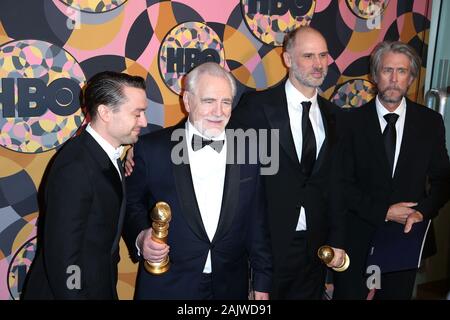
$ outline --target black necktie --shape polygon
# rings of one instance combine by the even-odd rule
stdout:
[[[302,145],[301,168],[303,174],[310,177],[316,158],[316,141],[313,130],[311,122],[309,118],[309,113],[312,102],[306,101],[301,103],[303,108],[302,117],[302,136],[303,134]]]
[[[123,165],[121,159],[122,158],[117,158],[117,163],[120,173],[120,175],[123,182],[124,174],[124,170]]]
[[[393,171],[393,167],[395,155],[396,141],[396,130],[395,125],[397,120],[399,116],[394,113],[390,113],[383,116],[387,122],[387,124],[383,132],[383,136],[386,154],[391,171],[391,174]]]
[[[204,138],[194,133],[191,142],[192,148],[195,152],[201,149],[206,146],[210,146],[212,148],[217,152],[220,153],[224,145],[224,140],[212,140]]]

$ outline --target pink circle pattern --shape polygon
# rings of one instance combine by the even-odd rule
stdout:
[[[61,78],[70,78],[81,86],[86,81],[83,72],[75,59],[67,52],[54,44],[37,40],[21,40],[8,43],[0,47],[0,77],[17,79],[24,78],[41,79],[47,86],[54,80]],[[25,153],[35,153],[44,152],[55,148],[62,144],[73,135],[84,120],[84,116],[79,108],[73,115],[65,116],[57,115],[48,108],[44,115],[37,117],[19,117],[16,110],[16,117],[4,117],[0,111],[0,128],[2,133],[0,137],[0,144],[13,151]],[[17,98],[17,81],[15,87],[15,95]],[[79,98],[72,95],[73,100]],[[0,110],[4,108],[3,103]]]

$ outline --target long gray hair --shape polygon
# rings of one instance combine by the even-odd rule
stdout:
[[[381,61],[384,54],[391,52],[396,53],[400,53],[405,55],[409,58],[410,62],[410,73],[413,78],[417,78],[420,70],[421,64],[421,59],[416,52],[412,47],[406,44],[399,41],[383,41],[376,46],[373,51],[370,58],[370,70],[372,79],[377,83],[377,76],[380,70],[381,66]]]

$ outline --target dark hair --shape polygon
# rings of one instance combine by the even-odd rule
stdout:
[[[113,112],[117,111],[126,100],[123,90],[124,87],[131,87],[145,90],[146,88],[145,82],[143,78],[139,76],[132,76],[127,74],[110,71],[106,71],[95,74],[92,78],[90,78],[85,86],[83,91],[81,104],[86,110],[86,111],[90,116],[92,121],[96,121],[98,106],[102,104],[110,108]]]
[[[377,76],[380,70],[381,66],[381,62],[383,55],[389,52],[400,53],[406,55],[410,61],[410,73],[413,78],[417,77],[419,73],[421,65],[421,60],[415,50],[410,46],[406,44],[399,41],[383,41],[376,46],[373,51],[370,58],[370,66],[371,76],[373,80],[377,83],[378,81]]]

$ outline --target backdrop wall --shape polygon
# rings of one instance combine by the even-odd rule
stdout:
[[[356,0],[160,0],[1,0],[0,5],[0,289],[0,299],[18,299],[26,273],[34,257],[36,242],[35,225],[38,214],[37,192],[47,164],[58,148],[73,135],[85,119],[78,102],[78,93],[87,79],[101,70],[114,70],[142,76],[147,81],[148,115],[151,126],[165,127],[176,123],[184,116],[179,97],[181,77],[194,66],[206,61],[216,61],[232,72],[238,83],[238,97],[246,90],[260,90],[276,84],[286,76],[286,70],[281,61],[281,43],[285,32],[300,25],[311,25],[323,33],[329,44],[329,73],[322,87],[323,95],[342,107],[357,107],[374,96],[373,86],[368,77],[368,56],[375,45],[384,39],[401,40],[412,45],[426,59],[431,1],[395,0],[378,1]],[[121,262],[118,288],[121,299],[132,298],[136,267],[128,260],[125,246],[121,243]],[[423,95],[424,67],[421,76],[412,86],[409,95],[410,99],[421,101]]]

